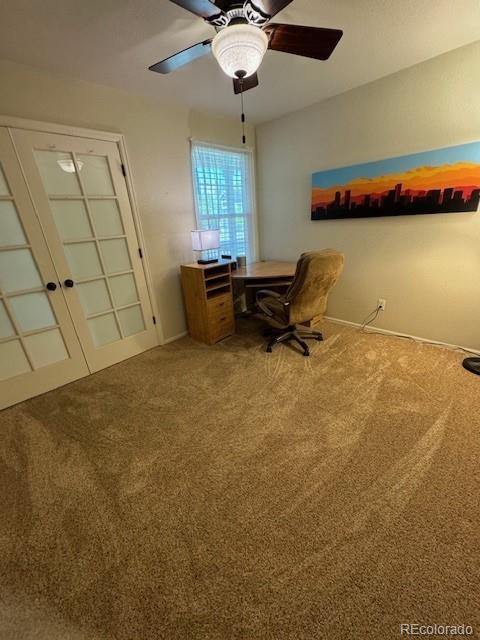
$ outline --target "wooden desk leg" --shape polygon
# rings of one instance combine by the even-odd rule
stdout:
[[[301,324],[310,328],[311,328],[318,324],[321,321],[322,317],[323,316],[316,316],[311,320]]]
[[[245,280],[232,279],[233,288],[234,310],[235,314],[241,314],[246,312],[247,310],[246,295]]]

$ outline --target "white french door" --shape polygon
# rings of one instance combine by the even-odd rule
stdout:
[[[89,374],[88,368],[77,336],[46,244],[37,218],[33,209],[27,188],[7,129],[0,126],[0,409]]]
[[[0,409],[55,388],[139,353],[158,344],[158,340],[135,223],[129,200],[117,142],[4,127],[0,127]]]
[[[62,290],[90,370],[96,371],[155,346],[158,342],[144,271],[117,143],[71,136],[12,129],[12,137],[54,263],[62,286]]]

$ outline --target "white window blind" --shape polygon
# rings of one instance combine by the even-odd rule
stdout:
[[[250,261],[254,259],[253,236],[253,204],[251,154],[247,152],[226,149],[210,146],[204,143],[192,142],[192,167],[195,204],[198,228],[203,229],[220,229],[220,252],[235,257],[243,255]]]

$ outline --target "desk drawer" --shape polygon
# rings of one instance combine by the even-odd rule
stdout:
[[[224,317],[220,319],[216,322],[212,322],[209,326],[209,340],[210,344],[217,342],[222,339],[233,334],[235,330],[234,321],[233,316],[231,317]]]
[[[207,300],[207,318],[209,343],[212,344],[234,333],[235,328],[232,296],[229,292],[225,294],[216,296]]]
[[[207,314],[209,322],[223,316],[233,317],[233,305],[231,293],[227,293],[227,294],[215,297],[207,300]]]

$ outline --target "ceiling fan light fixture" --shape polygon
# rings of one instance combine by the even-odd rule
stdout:
[[[238,24],[229,26],[218,32],[212,42],[212,51],[217,61],[224,72],[232,78],[241,77],[237,74],[244,72],[241,76],[248,77],[255,73],[258,69],[268,48],[268,37],[265,32],[258,27],[248,24]]]
[[[76,168],[73,159],[67,157],[57,160],[57,163],[64,172],[71,173],[76,173]],[[79,171],[81,171],[84,163],[78,160],[76,162]]]

